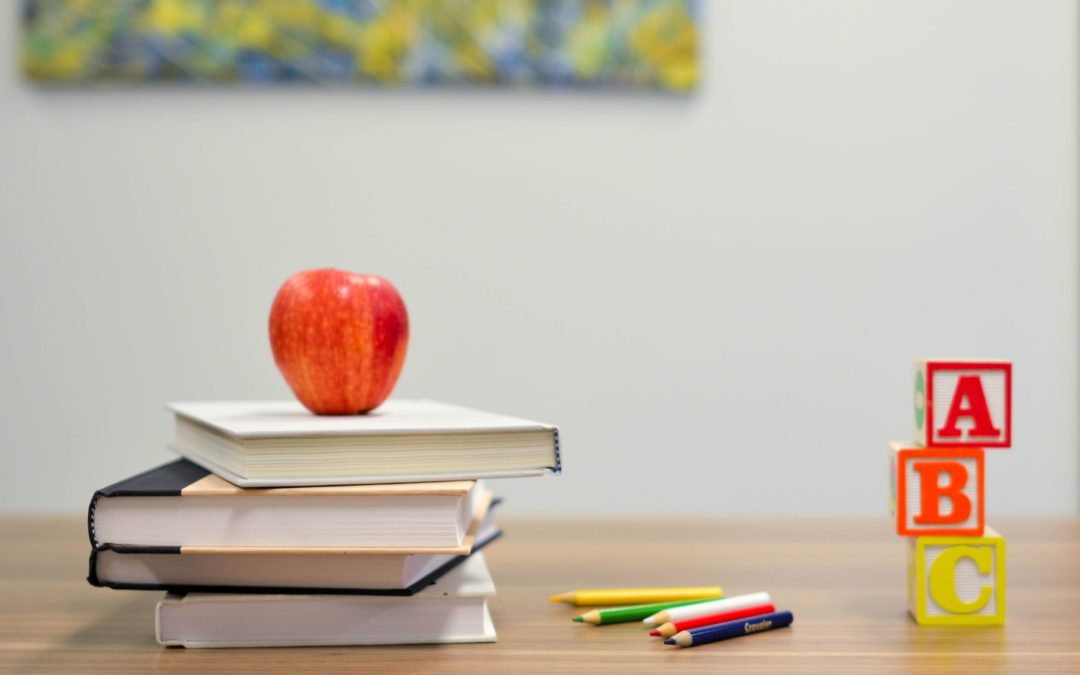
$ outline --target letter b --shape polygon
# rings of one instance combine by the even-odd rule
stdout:
[[[902,536],[933,535],[954,535],[977,536],[982,535],[984,524],[984,450],[971,448],[916,448],[893,442],[890,446],[893,453],[891,465],[895,467],[896,493],[896,521],[897,533]]]

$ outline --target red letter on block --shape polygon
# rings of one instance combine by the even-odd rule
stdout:
[[[984,527],[984,450],[977,448],[920,448],[898,443],[891,444],[896,468],[896,516],[897,534],[904,536],[982,536]]]
[[[984,362],[919,360],[915,363],[914,400],[914,442],[924,447],[951,448],[957,447],[998,448],[1011,446],[1011,385],[1012,365],[1006,361],[988,361]]]
[[[975,426],[969,430],[969,435],[981,437],[997,437],[1001,435],[1001,431],[994,427],[989,411],[981,382],[981,378],[977,375],[962,375],[958,379],[956,388],[944,426],[938,433],[939,437],[946,438],[959,438],[963,435],[957,424],[960,418],[972,418]],[[968,406],[963,405],[966,400]]]
[[[970,518],[972,507],[971,500],[963,491],[968,481],[968,470],[963,464],[953,461],[932,461],[928,462],[914,462],[911,467],[918,473],[921,486],[921,512],[913,517],[916,525],[935,525],[962,524]],[[941,497],[946,497],[951,503],[950,513],[944,515],[940,511]],[[948,474],[948,485],[941,485],[941,474]]]

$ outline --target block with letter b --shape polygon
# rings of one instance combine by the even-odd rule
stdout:
[[[926,447],[978,447],[982,448],[1009,447],[1011,443],[1011,399],[1012,367],[1009,361],[964,361],[920,360],[915,363],[914,419],[914,439],[917,444]]]
[[[933,535],[977,536],[983,534],[985,509],[984,450],[977,448],[921,448],[892,442],[890,468],[897,534],[904,536]]]
[[[909,587],[909,611],[917,623],[923,625],[1000,625],[1004,623],[1006,599],[1005,539],[991,528],[987,527],[982,537],[950,537],[922,536],[909,539],[908,577]]]

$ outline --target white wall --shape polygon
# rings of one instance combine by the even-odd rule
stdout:
[[[383,274],[398,284],[410,308],[414,336],[398,394],[440,398],[561,423],[567,451],[563,478],[502,483],[509,513],[883,513],[886,442],[909,435],[911,359],[925,355],[1005,357],[1016,360],[1015,448],[989,454],[989,513],[1076,513],[1080,475],[1078,456],[1077,11],[1073,1],[708,2],[702,91],[691,99],[585,93],[168,90],[41,91],[19,81],[14,7],[0,11],[0,424],[0,509],[80,512],[95,488],[164,460],[164,400],[288,396],[268,351],[265,322],[273,292],[296,269],[328,265]]]

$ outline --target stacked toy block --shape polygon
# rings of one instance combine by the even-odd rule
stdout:
[[[985,449],[1011,446],[1011,363],[1003,361],[962,361],[922,360],[915,363],[914,418],[914,443],[890,443],[891,504],[898,534],[908,538],[908,598],[910,615],[921,625],[1003,625],[1006,602],[1005,539],[985,523]]]

